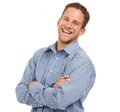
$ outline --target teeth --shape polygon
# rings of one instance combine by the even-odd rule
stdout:
[[[72,33],[67,30],[63,29],[63,33],[64,32],[69,34]]]

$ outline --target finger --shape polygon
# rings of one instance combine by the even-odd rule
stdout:
[[[70,78],[66,78],[68,79],[62,79],[58,81],[58,83],[62,83],[62,84],[70,81]]]
[[[61,79],[65,79],[70,78],[69,75],[65,75],[60,78]]]
[[[60,86],[65,83],[68,83],[70,80],[70,78],[66,78],[68,79],[59,79],[53,86],[53,88],[56,88]]]
[[[63,80],[65,81],[58,82],[57,85],[58,86],[62,85],[69,82],[69,80]]]

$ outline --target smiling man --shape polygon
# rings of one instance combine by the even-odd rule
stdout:
[[[16,90],[16,95],[19,102],[32,106],[32,108],[31,112],[84,112],[84,109],[82,105],[83,102],[87,96],[95,81],[95,79],[96,75],[94,66],[88,55],[86,53],[79,45],[78,40],[79,36],[83,35],[85,32],[85,27],[88,22],[90,17],[89,13],[85,7],[79,3],[71,3],[67,5],[66,6],[57,24],[58,28],[58,41],[52,45],[51,45],[47,48],[42,48],[35,52],[33,56],[29,61],[22,78],[19,84],[17,85]]]
[[[85,32],[85,28],[82,28],[82,24],[84,20],[84,15],[81,10],[77,10],[77,9],[73,7],[69,7],[66,11],[65,10],[61,18],[59,19],[58,24],[59,39],[58,40],[58,47],[57,45],[58,50],[60,50],[59,47],[61,47],[61,49],[62,49],[68,46],[69,45],[70,45],[78,41],[78,37],[81,35]]]

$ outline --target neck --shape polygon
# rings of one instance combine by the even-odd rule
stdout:
[[[69,44],[61,43],[58,39],[56,46],[56,50],[58,51],[64,49],[69,46],[73,44],[74,43],[76,42],[70,43]]]
[[[68,45],[67,44],[63,44],[58,41],[56,47],[57,51],[61,50],[67,47]]]

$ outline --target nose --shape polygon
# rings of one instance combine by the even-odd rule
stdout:
[[[70,21],[66,23],[66,27],[68,28],[72,28],[72,21],[71,23]]]

